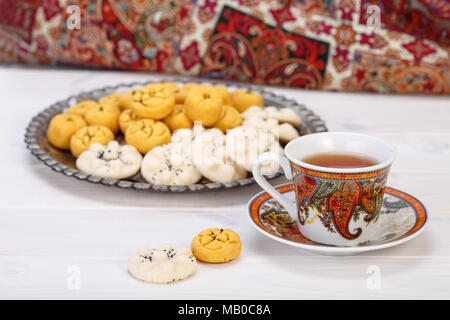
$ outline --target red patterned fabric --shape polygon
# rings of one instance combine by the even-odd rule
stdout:
[[[448,94],[450,90],[449,40],[450,36],[450,5],[447,0],[320,0],[260,0],[152,0],[0,0],[0,62],[12,63],[62,64],[171,73],[257,83],[323,90],[398,93]],[[380,27],[372,28],[369,6],[379,7]],[[80,29],[69,27],[75,17],[70,8],[75,5],[79,10]]]

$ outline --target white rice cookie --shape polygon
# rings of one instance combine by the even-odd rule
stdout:
[[[117,141],[110,141],[107,146],[97,143],[90,145],[89,149],[81,153],[76,161],[76,165],[79,170],[85,173],[103,178],[118,179],[123,179],[131,177],[138,173],[142,162],[142,157],[135,147],[128,145],[122,145],[121,147]]]
[[[192,254],[190,250],[185,248],[181,248],[173,249],[169,244],[161,247],[158,249],[151,249],[147,247],[140,248],[137,252],[129,258],[127,265],[129,272],[137,279],[148,282],[161,283],[169,283],[185,279],[195,273],[197,269],[197,263],[196,259]]]
[[[197,183],[202,177],[199,171],[193,165],[190,151],[184,147],[189,148],[190,144],[186,146],[181,143],[175,142],[156,147],[149,151],[145,156],[142,162],[141,173],[144,178],[148,183],[158,185],[189,185]]]
[[[297,130],[289,123],[281,123],[274,132],[278,133],[279,140],[282,142],[286,143],[300,136]]]
[[[213,128],[215,129],[209,129],[194,139],[193,146],[193,162],[198,171],[205,177],[214,182],[221,183],[225,183],[244,178],[246,177],[247,173],[242,167],[234,163],[227,158],[225,144],[226,139],[221,130]]]
[[[289,123],[295,126],[300,124],[301,123],[301,119],[300,117],[293,109],[289,108],[281,108],[279,109],[273,106],[268,107],[264,108],[265,117],[268,118],[272,118],[277,120],[281,123]]]
[[[240,126],[228,131],[226,138],[226,152],[228,157],[251,173],[253,164],[259,155],[265,152],[274,152],[280,154],[284,153],[282,148],[280,145],[276,136],[266,130],[261,130],[248,126]],[[266,162],[261,165],[261,172],[266,175],[275,173],[279,168],[279,163],[271,162]]]
[[[253,127],[257,129],[271,130],[275,130],[278,129],[279,124],[277,120],[273,118],[250,117],[249,117],[245,118],[242,124],[244,126],[248,126]]]
[[[301,118],[293,109],[289,108],[279,108],[272,106],[267,107],[263,108],[253,106],[240,114],[244,119],[251,118],[274,119],[281,123],[289,123],[295,126],[299,125],[301,122]]]
[[[265,116],[264,108],[262,108],[258,106],[251,106],[243,112],[241,113],[241,117],[245,118],[254,117],[265,118],[266,114]]]

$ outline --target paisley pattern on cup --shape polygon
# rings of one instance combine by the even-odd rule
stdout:
[[[378,218],[382,204],[386,180],[390,167],[375,171],[359,173],[331,173],[318,171],[304,168],[291,162],[296,195],[298,220],[301,225],[305,225],[306,222],[318,218],[327,231],[332,233],[336,233],[346,239],[351,240],[357,239],[361,234],[363,230],[359,227],[352,230],[349,229],[350,223],[363,219],[367,224],[376,222]]]

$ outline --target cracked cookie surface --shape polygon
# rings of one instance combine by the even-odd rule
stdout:
[[[235,231],[228,229],[210,228],[201,232],[192,240],[191,249],[195,257],[199,260],[211,263],[224,263],[236,259],[239,255],[241,251],[241,241],[239,236]]]
[[[171,141],[171,134],[170,130],[167,125],[160,121],[156,121],[152,119],[142,119],[136,121],[129,125],[126,131],[125,135],[125,139],[128,144],[133,146],[137,148],[137,150],[143,154],[145,154],[154,147],[168,143]]]
[[[105,145],[110,141],[114,140],[114,135],[112,131],[108,128],[104,126],[88,126],[78,130],[71,138],[70,143],[70,149],[72,153],[76,158],[84,151],[88,150],[90,146],[95,143],[99,143]]]
[[[139,117],[159,120],[164,118],[169,115],[172,111],[175,104],[175,100],[173,94],[170,90],[165,87],[161,86],[150,86],[133,92],[133,97],[132,108],[135,114]]]

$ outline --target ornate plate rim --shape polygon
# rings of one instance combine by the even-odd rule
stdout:
[[[163,192],[191,192],[210,191],[234,188],[253,184],[255,181],[253,177],[238,180],[228,183],[210,183],[179,186],[155,185],[143,182],[138,182],[127,180],[108,179],[86,174],[76,169],[71,168],[59,162],[47,151],[39,144],[40,132],[47,121],[56,113],[63,111],[66,105],[73,99],[79,100],[88,98],[93,95],[111,90],[116,91],[126,87],[130,90],[138,86],[144,86],[150,83],[161,82],[194,83],[204,83],[214,85],[223,85],[228,87],[243,88],[252,90],[261,94],[264,98],[268,98],[284,104],[288,107],[295,109],[297,113],[300,113],[304,121],[311,126],[312,133],[328,131],[324,121],[305,106],[296,102],[296,101],[274,93],[272,91],[246,84],[227,81],[212,80],[200,78],[193,79],[189,78],[167,77],[161,77],[156,80],[137,82],[123,83],[112,86],[107,86],[87,91],[83,91],[76,95],[72,95],[65,99],[55,102],[34,116],[26,128],[25,139],[26,146],[35,157],[53,170],[67,176],[92,183],[108,186],[114,186],[119,188]],[[267,176],[268,179],[273,179],[282,175],[281,169],[274,174]]]
[[[354,247],[335,247],[322,244],[308,244],[296,242],[273,234],[259,226],[252,216],[252,203],[264,195],[268,193],[263,190],[252,197],[249,201],[247,207],[247,216],[251,224],[262,234],[272,239],[288,245],[298,247],[310,251],[326,254],[333,254],[337,255],[354,254],[370,251],[382,249],[395,246],[406,242],[416,237],[422,233],[428,222],[428,213],[426,208],[421,201],[409,194],[400,190],[390,187],[386,187],[386,191],[384,192],[401,194],[409,198],[417,204],[423,211],[424,215],[424,220],[420,223],[417,219],[417,212],[416,215],[416,221],[409,231],[408,231],[395,240],[380,244]],[[286,183],[275,186],[277,190],[285,186],[293,186],[293,183]],[[404,199],[406,201],[411,205],[411,202]]]

